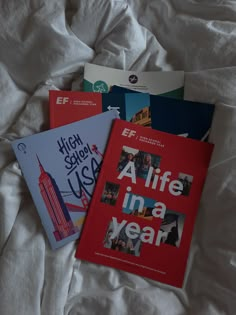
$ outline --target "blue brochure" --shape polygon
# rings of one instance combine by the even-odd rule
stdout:
[[[117,109],[120,113],[121,119],[137,124],[173,134],[180,135],[194,139],[203,141],[207,141],[213,117],[215,106],[212,104],[196,102],[155,95],[151,95],[147,93],[136,93],[133,91],[130,93],[105,93],[102,95],[103,111],[113,108]],[[125,90],[128,90],[121,87],[115,87],[116,92]]]

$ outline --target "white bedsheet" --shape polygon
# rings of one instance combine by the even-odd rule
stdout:
[[[6,0],[0,0],[0,287],[0,314],[15,315],[106,314],[191,315],[209,315],[236,314],[236,168],[236,2],[225,0],[129,0],[125,1],[107,0]],[[48,129],[48,89],[80,89],[83,76],[83,66],[86,61],[122,69],[142,70],[182,70],[186,71],[185,88],[185,99],[217,103],[210,140],[215,143],[215,149],[199,210],[183,289],[178,289],[114,269],[75,260],[74,255],[76,244],[72,243],[53,253],[50,248],[29,193],[16,162],[9,142],[13,139]]]

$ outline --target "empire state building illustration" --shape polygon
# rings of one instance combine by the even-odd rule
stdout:
[[[38,183],[42,197],[54,227],[54,231],[53,233],[56,240],[57,241],[61,240],[67,237],[76,233],[76,227],[74,227],[73,223],[66,205],[62,197],[59,189],[53,177],[49,173],[45,171],[37,155],[38,164],[39,162],[40,174],[38,179]]]

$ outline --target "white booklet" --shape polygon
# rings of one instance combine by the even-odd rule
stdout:
[[[183,98],[184,88],[184,71],[151,71],[143,72],[129,71],[111,68],[89,63],[86,63],[84,69],[84,78],[83,87],[84,91],[91,92],[97,92],[106,93],[111,90],[112,86],[116,86],[128,89],[152,94],[157,95],[161,95],[179,98]]]

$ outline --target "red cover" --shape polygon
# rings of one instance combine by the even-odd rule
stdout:
[[[102,113],[102,97],[101,93],[87,92],[67,91],[49,90],[49,99],[50,121],[50,128],[53,128],[61,126],[77,121]]]
[[[194,223],[210,159],[214,145],[150,129],[121,120],[115,120],[96,187],[82,234],[76,253],[76,257],[82,259],[120,269],[169,284],[174,286],[182,287]]]

